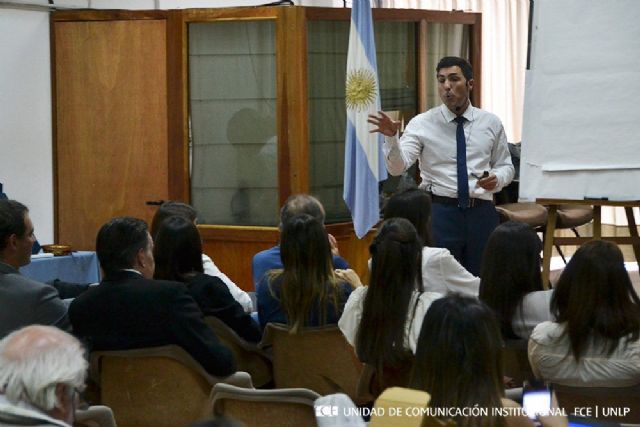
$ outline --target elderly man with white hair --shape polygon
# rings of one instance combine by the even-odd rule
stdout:
[[[0,426],[71,426],[74,422],[77,397],[75,393],[84,388],[87,367],[87,362],[84,357],[84,349],[78,340],[64,331],[51,326],[31,325],[13,332],[0,341]]]

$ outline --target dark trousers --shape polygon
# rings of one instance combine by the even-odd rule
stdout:
[[[485,245],[492,231],[497,227],[499,220],[494,204],[489,201],[483,201],[470,208],[463,210],[454,205],[434,202],[432,206],[432,219],[433,235],[436,246],[448,249],[455,258],[473,275],[479,277]]]

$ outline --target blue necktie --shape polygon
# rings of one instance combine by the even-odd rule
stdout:
[[[458,206],[463,209],[469,208],[469,189],[466,158],[466,145],[464,129],[464,123],[466,119],[460,115],[453,120],[457,123],[456,139],[457,145],[457,180],[458,202]]]

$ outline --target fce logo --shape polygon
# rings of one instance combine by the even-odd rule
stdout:
[[[320,405],[315,407],[315,411],[316,417],[324,417],[337,416],[338,414],[338,408],[337,406],[327,405]]]

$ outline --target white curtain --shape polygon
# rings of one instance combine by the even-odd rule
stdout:
[[[380,6],[387,8],[404,8],[442,10],[460,10],[483,13],[482,25],[482,94],[481,107],[497,115],[503,122],[508,140],[512,142],[521,142],[523,100],[524,96],[524,76],[526,64],[529,0],[380,0]]]

